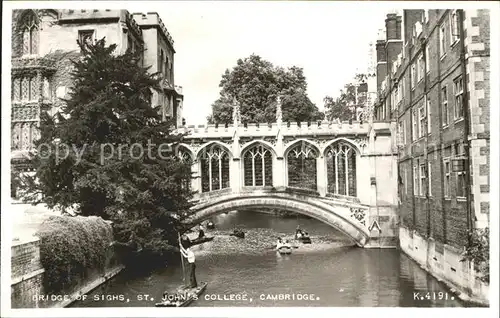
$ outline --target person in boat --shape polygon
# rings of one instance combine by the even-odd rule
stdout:
[[[284,244],[282,246],[287,248],[291,248],[289,240],[286,240]]]
[[[300,225],[297,225],[296,231],[295,235],[296,239],[301,239],[304,235],[303,231],[302,230],[301,228],[300,230]]]
[[[215,227],[214,223],[211,221],[210,220],[207,224],[207,229],[214,229]]]
[[[283,243],[282,239],[280,238],[282,237],[279,237],[276,244],[276,249],[280,249],[282,247]]]
[[[182,243],[188,245],[186,246],[191,246],[191,242],[190,238],[186,235],[184,235],[181,237],[181,241]]]
[[[182,243],[180,243],[180,250],[183,257],[187,259],[188,263],[189,273],[190,284],[189,285],[190,288],[196,288],[197,284],[195,272],[196,267],[195,262],[195,256],[191,249],[188,247],[186,250],[182,245]]]
[[[200,239],[204,237],[205,236],[204,229],[202,224],[200,224],[199,228],[199,232],[198,239]]]

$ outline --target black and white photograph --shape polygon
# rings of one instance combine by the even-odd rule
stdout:
[[[422,317],[417,308],[449,310],[429,312],[428,316],[465,315],[456,308],[475,308],[467,316],[498,317],[498,206],[499,4],[495,2],[295,1],[12,1],[4,3],[2,69],[2,317],[55,316],[151,317],[168,316],[333,316]]]

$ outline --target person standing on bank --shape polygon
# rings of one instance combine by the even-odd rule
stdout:
[[[191,249],[190,248],[184,249],[184,248],[180,242],[180,250],[183,257],[187,259],[188,263],[189,270],[190,288],[195,288],[197,287],[197,283],[195,273],[196,266],[195,263],[195,256]]]

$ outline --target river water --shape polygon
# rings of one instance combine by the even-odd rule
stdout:
[[[215,240],[195,247],[197,280],[209,282],[206,292],[190,306],[290,306],[395,307],[463,307],[467,305],[458,300],[445,286],[429,275],[413,261],[396,249],[365,249],[354,247],[343,235],[327,225],[313,219],[303,218],[281,218],[266,214],[250,212],[233,212],[215,217],[216,230],[206,234],[215,236]],[[131,277],[120,275],[90,293],[86,300],[75,303],[73,307],[98,307],[153,306],[165,290],[176,290],[182,283],[182,270],[180,264],[159,270],[147,277]],[[312,245],[298,245],[291,255],[281,256],[271,248],[278,236],[291,236],[298,224],[308,231],[313,241]],[[246,235],[245,240],[227,235],[236,227],[244,228]]]

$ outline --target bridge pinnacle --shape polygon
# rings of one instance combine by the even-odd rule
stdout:
[[[241,120],[240,105],[235,96],[233,99],[233,120],[235,129],[238,126]]]
[[[276,120],[279,126],[282,122],[282,113],[281,102],[281,98],[278,94],[277,98],[276,115]]]

